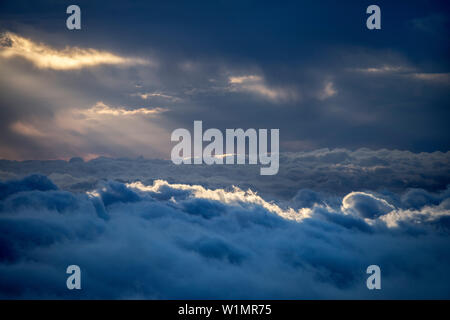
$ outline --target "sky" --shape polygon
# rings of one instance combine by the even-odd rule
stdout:
[[[2,33],[0,52],[1,73],[0,78],[0,158],[13,160],[38,159],[69,159],[76,156],[91,159],[99,156],[122,157],[170,158],[170,133],[177,128],[192,129],[194,120],[202,120],[204,128],[280,128],[280,151],[309,151],[322,148],[347,148],[396,149],[417,152],[449,151],[449,132],[447,127],[450,82],[449,61],[449,9],[445,1],[380,1],[382,30],[367,30],[366,25],[368,1],[318,1],[263,3],[256,1],[200,1],[192,2],[112,1],[103,4],[80,0],[82,30],[68,30],[65,26],[67,1],[3,1],[0,5],[0,29]]]
[[[449,1],[107,1],[0,1],[0,299],[450,299],[450,160],[448,119],[450,114]],[[201,120],[204,128],[280,129],[279,170],[275,176],[261,176],[259,165],[176,165],[170,161],[172,131],[179,128],[193,129],[194,120]],[[373,3],[381,7],[381,30],[366,29],[366,8]],[[66,29],[66,8],[75,3],[81,8],[81,30]],[[82,290],[68,290],[66,267],[74,264],[80,266]],[[369,290],[366,284],[370,264],[381,268],[381,290]]]

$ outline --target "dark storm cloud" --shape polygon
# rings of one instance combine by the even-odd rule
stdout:
[[[102,127],[79,134],[66,124],[73,120],[62,112],[68,109],[86,110],[100,101],[110,106],[122,108],[159,107],[170,110],[158,119],[159,126],[168,132],[148,133],[163,142],[157,145],[153,141],[144,156],[168,156],[170,131],[179,127],[191,128],[193,120],[203,120],[206,127],[227,128],[280,128],[282,148],[286,150],[310,150],[321,147],[347,147],[396,148],[417,151],[447,151],[449,142],[447,125],[449,96],[448,33],[448,7],[441,2],[379,2],[382,12],[382,31],[370,32],[365,27],[365,3],[358,2],[342,4],[328,1],[302,3],[286,2],[279,4],[198,2],[194,3],[109,2],[102,5],[81,1],[84,27],[78,33],[64,29],[65,3],[1,2],[1,28],[57,49],[68,47],[92,48],[109,52],[122,57],[133,57],[152,61],[151,65],[125,66],[106,65],[72,71],[38,70],[28,61],[18,58],[1,61],[5,76],[1,76],[1,156],[5,158],[65,158],[77,155],[88,157],[94,153],[115,156],[139,155],[141,146],[135,143],[134,133],[127,129],[122,135],[124,142],[118,145],[107,138],[112,129]],[[56,128],[47,138],[25,136],[10,128],[19,122],[37,128],[49,127]],[[65,118],[66,122],[55,124],[55,118]]]
[[[0,203],[0,296],[6,298],[263,298],[448,298],[448,270],[450,262],[447,258],[449,226],[441,219],[449,217],[448,194],[426,193],[429,197],[441,200],[424,204],[412,212],[388,203],[389,210],[381,210],[371,216],[372,220],[363,220],[368,208],[376,210],[388,202],[376,194],[351,193],[344,198],[337,197],[343,206],[334,208],[323,204],[297,210],[270,203],[252,193],[239,190],[207,189],[200,186],[172,184],[159,180],[148,186],[138,183],[125,185],[117,182],[105,182],[101,187],[86,194],[75,194],[47,187],[53,183],[44,177],[35,176],[20,180],[3,182],[2,186],[12,191]],[[376,293],[365,289],[365,270],[369,264],[379,264],[383,273],[383,290]],[[65,289],[65,267],[77,263],[82,269],[82,292],[73,292]]]

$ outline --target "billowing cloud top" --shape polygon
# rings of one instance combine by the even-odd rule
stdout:
[[[342,198],[309,192],[309,205],[305,203],[307,193],[303,192],[287,203],[269,203],[251,191],[210,189],[198,185],[174,184],[160,179],[149,185],[138,182],[126,184],[106,180],[86,193],[73,193],[61,190],[45,176],[33,175],[20,180],[0,182],[0,298],[148,298],[152,299],[275,298],[299,299],[304,298],[450,298],[448,289],[450,261],[447,254],[449,243],[450,193],[448,189],[437,194],[416,189],[395,197],[372,193],[352,193]],[[77,292],[65,289],[65,267],[72,264],[78,264],[82,271],[82,290]],[[382,291],[374,292],[366,289],[366,267],[372,264],[380,265],[383,273]],[[414,203],[419,193],[423,202]]]

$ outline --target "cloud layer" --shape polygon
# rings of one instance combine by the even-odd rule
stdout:
[[[98,181],[116,179],[125,182],[141,181],[145,184],[152,184],[154,179],[163,179],[173,183],[198,184],[212,189],[225,188],[234,185],[245,190],[249,188],[269,199],[288,199],[294,196],[298,190],[305,189],[344,196],[354,191],[369,191],[402,193],[409,188],[418,188],[433,192],[445,189],[450,182],[450,152],[414,153],[408,151],[359,149],[354,151],[343,149],[321,149],[308,152],[280,153],[280,172],[269,179],[260,176],[259,165],[184,165],[176,166],[169,160],[139,158],[135,159],[124,158],[114,159],[101,157],[88,161],[29,161],[23,162],[0,160],[0,179],[18,179],[37,172],[48,175],[61,189],[84,192],[95,187]],[[123,124],[128,118],[109,116],[105,119],[101,118],[96,119],[96,123],[104,123],[113,126],[120,120]],[[143,153],[147,149],[146,143],[153,137],[145,135],[135,139],[141,143]],[[89,122],[74,123],[74,130],[86,127]],[[120,131],[110,138],[118,145],[120,141]],[[139,122],[133,117],[130,127],[134,130]]]
[[[450,261],[447,253],[449,243],[449,189],[438,194],[416,189],[390,198],[376,193],[354,193],[343,197],[332,197],[309,192],[310,204],[305,207],[305,191],[287,204],[268,202],[251,192],[238,189],[208,189],[197,185],[173,184],[159,179],[149,186],[138,182],[127,184],[109,181],[87,193],[80,194],[59,190],[47,177],[37,175],[0,183],[0,297],[5,298],[140,298],[161,299],[216,298],[293,298],[450,298],[448,289]],[[82,272],[82,290],[73,292],[65,288],[65,268],[71,264],[80,265]],[[382,271],[382,291],[367,291],[365,269],[372,264],[378,264]],[[422,203],[413,203],[417,194],[421,194]]]

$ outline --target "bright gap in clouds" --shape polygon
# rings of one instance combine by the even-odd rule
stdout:
[[[150,108],[152,107],[131,108],[110,106],[100,101],[90,108],[86,109],[64,109],[59,111],[51,118],[47,119],[37,118],[26,121],[16,121],[10,125],[10,130],[16,134],[33,141],[42,150],[46,151],[47,156],[56,159],[68,159],[75,155],[88,159],[92,158],[92,155],[101,155],[115,157],[126,155],[132,157],[141,155],[149,157],[155,155],[162,157],[169,152],[169,147],[163,137],[169,134],[158,122],[158,117],[169,109],[161,107]],[[52,151],[56,149],[58,153],[53,156]],[[19,153],[16,157],[21,158]]]
[[[132,115],[156,115],[167,111],[169,109],[160,107],[152,108],[145,108],[129,109],[121,107],[113,108],[107,105],[102,102],[97,102],[95,106],[87,110],[82,112],[83,114],[90,115],[96,114],[99,115],[125,116]]]
[[[241,76],[231,76],[227,79],[230,86],[228,91],[235,92],[246,92],[254,94],[265,99],[273,102],[288,101],[295,101],[299,99],[299,93],[296,91],[289,88],[285,88],[269,86],[265,81],[263,77],[256,75],[245,75]]]
[[[123,57],[107,51],[102,51],[90,48],[66,47],[63,49],[56,49],[42,43],[38,43],[31,40],[10,32],[6,32],[1,36],[0,43],[0,56],[6,58],[21,57],[31,62],[37,67],[41,69],[68,70],[86,68],[104,64],[109,65],[126,65],[151,64],[147,60],[139,58]]]

